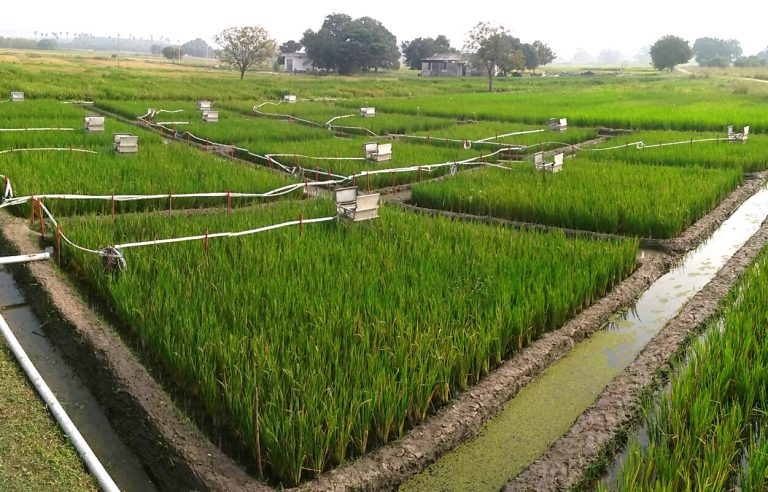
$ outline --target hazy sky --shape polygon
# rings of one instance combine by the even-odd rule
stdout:
[[[379,19],[400,41],[445,34],[457,48],[463,45],[466,33],[480,20],[501,24],[526,43],[539,39],[550,45],[562,59],[570,58],[579,47],[595,55],[605,48],[621,51],[630,57],[665,34],[679,35],[693,42],[697,37],[738,38],[746,54],[753,54],[768,47],[768,31],[765,27],[768,8],[765,3],[752,0],[723,2],[659,0],[628,2],[597,0],[536,0],[527,2],[476,0],[468,2],[442,2],[390,0],[381,2],[354,0],[311,1],[299,0],[288,1],[218,0],[202,2],[151,0],[33,0],[28,3],[5,0],[0,17],[0,36],[32,36],[33,32],[83,32],[104,36],[169,37],[173,43],[199,37],[208,40],[227,26],[258,24],[265,27],[278,42],[299,38],[306,29],[318,30],[328,13],[346,13],[353,17],[368,16]],[[10,8],[11,2],[19,8]]]

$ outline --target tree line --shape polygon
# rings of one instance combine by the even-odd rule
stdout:
[[[734,39],[727,40],[711,37],[697,38],[692,46],[688,41],[680,37],[672,35],[668,35],[658,39],[651,48],[650,53],[653,66],[661,71],[665,69],[672,70],[677,65],[686,63],[693,58],[700,66],[711,67],[725,67],[732,66],[745,67],[768,66],[768,48],[755,55],[745,57],[739,41]]]
[[[469,38],[462,51],[452,47],[449,40],[443,35],[432,38],[419,38],[404,42],[398,47],[396,38],[380,21],[366,16],[355,19],[348,15],[335,13],[327,15],[321,27],[316,31],[309,29],[304,32],[300,41],[290,40],[277,47],[276,43],[263,28],[256,26],[226,29],[214,39],[222,48],[219,52],[222,60],[237,67],[242,78],[249,67],[277,55],[280,62],[284,55],[304,49],[308,58],[316,69],[346,75],[358,72],[385,70],[396,70],[400,68],[401,50],[407,66],[412,69],[421,69],[421,60],[440,54],[460,53],[468,62],[488,75],[490,91],[496,75],[506,75],[515,70],[532,70],[552,62],[556,56],[546,44],[538,40],[531,43],[524,43],[503,27],[481,22],[469,34]]]

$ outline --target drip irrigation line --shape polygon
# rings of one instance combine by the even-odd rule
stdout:
[[[533,130],[514,132],[501,135],[498,135],[475,141],[472,143],[484,143],[493,140],[510,136],[511,136],[540,133],[547,131],[546,129],[536,129],[538,130]]]
[[[0,132],[13,132],[34,131],[75,131],[81,129],[70,128],[66,128],[52,127],[50,128],[0,128]]]
[[[214,238],[227,237],[237,237],[255,234],[292,226],[331,221],[337,219],[338,215],[326,217],[309,219],[303,219],[265,226],[248,230],[233,232],[228,232],[212,233],[192,236],[154,240],[119,244],[112,247],[121,250],[129,248],[167,244],[191,241],[197,241]]]
[[[62,104],[84,105],[92,105],[95,103],[91,101],[61,101]]]
[[[58,147],[54,148],[24,148],[1,150],[0,154],[12,153],[17,152],[28,152],[51,151],[64,151],[85,153],[92,154],[97,154],[100,152],[87,149],[71,148],[67,148]]]
[[[699,139],[692,139],[688,140],[655,144],[646,144],[642,141],[638,141],[610,147],[600,148],[583,148],[577,145],[573,145],[576,149],[586,151],[597,152],[624,149],[631,147],[634,147],[638,150],[661,147],[679,145],[708,142],[731,141],[731,139],[727,137],[717,137],[719,138]]]
[[[336,120],[343,119],[356,116],[355,114],[348,114],[346,115],[338,116],[334,117],[327,121],[324,125],[325,126],[330,128],[331,127],[331,123]]]

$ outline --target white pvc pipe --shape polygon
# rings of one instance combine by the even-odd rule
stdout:
[[[32,261],[48,260],[52,256],[47,251],[42,253],[38,253],[25,255],[12,256],[0,257],[0,265],[3,265],[19,263],[24,263]]]
[[[52,392],[36,369],[12,332],[2,315],[0,315],[0,330],[8,345],[29,379],[63,430],[67,435],[88,469],[93,474],[102,490],[106,492],[119,492],[119,489],[97,458]]]

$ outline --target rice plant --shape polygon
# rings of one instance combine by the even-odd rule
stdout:
[[[458,175],[446,180],[415,185],[412,190],[412,203],[419,206],[483,216],[488,215],[505,219],[600,232],[646,237],[667,238],[677,235],[716,205],[742,181],[741,173],[734,169],[705,169],[697,167],[644,167],[615,162],[604,164],[583,162],[579,159],[566,161],[563,171],[555,174],[537,173],[531,164],[516,165],[509,170],[491,168]]]
[[[594,162],[604,162],[609,163],[617,159],[626,162],[639,164],[688,166],[692,165],[710,168],[733,168],[748,172],[762,171],[768,168],[768,138],[763,135],[750,135],[747,142],[710,141],[696,142],[697,140],[724,139],[727,135],[725,127],[719,132],[691,132],[655,131],[639,132],[614,138],[593,147],[586,147],[580,154],[581,158]],[[620,147],[611,150],[593,152],[593,148],[611,148]],[[678,145],[655,146],[676,142],[684,142]],[[643,147],[638,149],[637,142],[643,142]]]
[[[99,293],[173,379],[217,424],[250,450],[276,484],[290,486],[397,437],[536,338],[558,326],[603,295],[634,268],[638,242],[631,240],[617,242],[568,239],[560,233],[529,233],[495,227],[428,218],[384,206],[378,220],[361,224],[331,222],[232,239],[210,241],[208,252],[200,242],[124,250],[129,269],[118,276],[105,276],[98,257],[88,256],[65,245],[64,260],[71,272]],[[77,242],[95,247],[127,241],[246,229],[287,220],[335,215],[334,204],[317,200],[300,203],[283,203],[255,210],[238,209],[232,215],[120,217],[114,226],[107,220],[64,220],[62,230]]]
[[[687,359],[672,376],[669,391],[644,402],[644,421],[648,429],[649,441],[648,445],[631,444],[628,459],[622,467],[619,483],[621,490],[725,490],[738,482],[743,490],[764,490],[768,471],[765,438],[765,414],[768,409],[768,339],[765,328],[768,318],[764,301],[768,293],[768,280],[765,274],[768,267],[768,254],[764,251],[755,264],[744,275],[741,284],[731,290],[722,318],[710,324],[705,336],[688,351]]]

